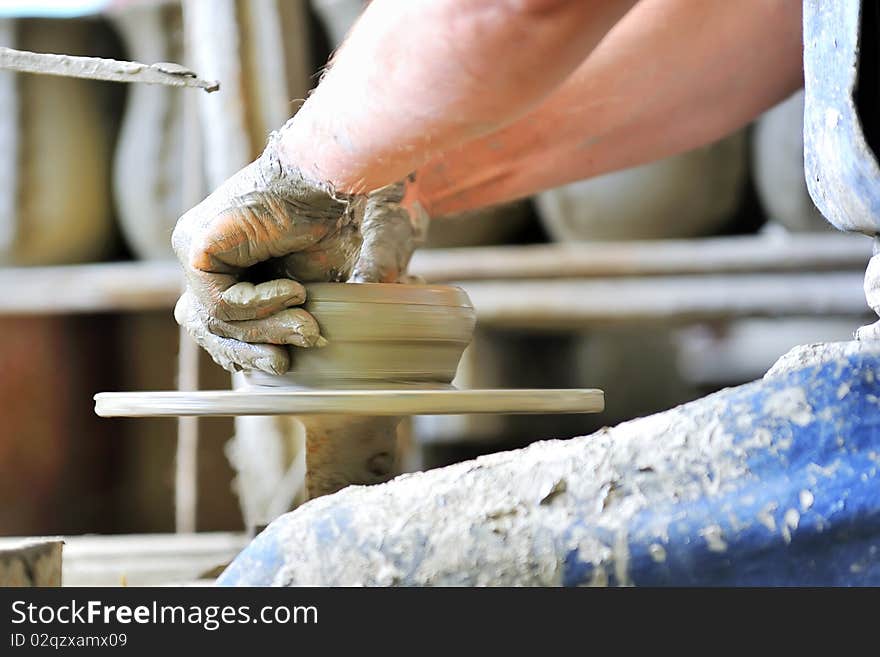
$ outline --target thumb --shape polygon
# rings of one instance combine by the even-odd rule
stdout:
[[[428,216],[417,202],[405,208],[399,201],[400,196],[389,197],[381,193],[373,193],[366,204],[364,217],[361,224],[362,243],[358,257],[348,282],[374,282],[395,283],[404,275],[413,251],[424,242],[427,229]]]

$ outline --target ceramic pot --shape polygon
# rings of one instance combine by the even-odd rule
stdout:
[[[729,220],[738,207],[747,176],[746,138],[743,132],[709,146],[645,165],[573,183],[539,194],[536,198],[536,205],[543,224],[555,241],[566,241],[681,238],[713,234]]]
[[[756,122],[753,136],[752,163],[754,182],[760,201],[768,220],[777,222],[793,232],[804,232],[833,230],[812,202],[807,187],[804,170],[804,142],[803,129],[804,107],[804,93],[802,90],[765,113]]]
[[[111,136],[107,131],[103,105],[105,89],[93,81],[44,75],[18,74],[0,70],[0,144],[5,154],[0,173],[0,265],[44,265],[76,263],[101,259],[113,248],[115,233],[111,214],[108,166]],[[77,55],[91,55],[92,26],[85,20],[28,20],[0,21],[0,45],[38,52],[60,52]]]
[[[464,290],[451,286],[429,285],[317,283],[307,285],[308,299],[303,307],[315,316],[328,343],[326,347],[305,349],[292,347],[291,370],[281,377],[252,372],[245,377],[251,384],[262,385],[333,388],[441,387],[449,385],[454,377],[462,354],[470,341],[475,325],[475,312]]]

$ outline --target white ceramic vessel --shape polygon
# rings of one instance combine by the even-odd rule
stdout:
[[[538,212],[545,227],[555,241],[577,241],[675,238],[711,235],[725,223],[737,209],[747,177],[746,139],[743,132],[709,146],[645,165],[573,183],[539,194],[536,198]]]

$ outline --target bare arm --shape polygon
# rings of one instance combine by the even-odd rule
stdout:
[[[294,119],[284,136],[283,153],[287,161],[315,180],[328,181],[341,191],[368,191],[402,179],[434,155],[499,129],[532,109],[571,74],[617,20],[632,6],[634,0],[374,0],[363,14],[318,87]]]
[[[682,0],[642,0],[616,26],[567,81],[530,114],[498,132],[446,152],[419,171],[421,198],[432,215],[451,213],[522,197],[554,186],[665,157],[708,143],[741,127],[765,109],[789,95],[802,84],[801,0],[739,0],[735,2]]]

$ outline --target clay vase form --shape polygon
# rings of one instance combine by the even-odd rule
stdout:
[[[249,382],[261,385],[319,388],[417,388],[448,387],[455,375],[461,355],[470,341],[475,323],[474,310],[465,292],[453,286],[431,285],[316,283],[307,285],[308,299],[303,307],[316,318],[328,343],[325,347],[304,349],[291,347],[292,364],[289,372],[281,376],[272,376],[254,372],[248,375]]]
[[[713,234],[728,220],[738,207],[747,172],[746,142],[744,133],[739,133],[709,146],[645,165],[573,183],[539,194],[535,199],[543,225],[555,241],[567,241],[680,238]]]
[[[804,170],[804,140],[803,136],[804,94],[802,90],[765,113],[756,122],[753,137],[752,160],[754,181],[764,212],[770,221],[778,222],[791,231],[797,232],[833,230],[812,202],[807,187]]]
[[[102,87],[93,81],[0,71],[0,146],[4,153],[0,169],[0,265],[66,264],[100,259],[112,249],[114,234],[110,204],[109,176],[110,140],[102,110]],[[0,45],[38,52],[58,52],[76,55],[89,55],[93,32],[89,22],[73,20],[29,20],[0,20]]]
[[[169,259],[173,257],[169,238],[177,219],[184,211],[181,185],[184,156],[184,104],[186,91],[159,85],[140,85],[130,85],[113,165],[114,193],[121,229],[128,244],[138,257],[150,259]],[[182,61],[182,19],[180,6],[146,6],[131,7],[112,16],[132,59],[143,62]]]
[[[475,312],[465,292],[456,287],[430,285],[318,283],[307,286],[308,300],[303,307],[315,316],[328,343],[325,347],[305,349],[292,347],[292,366],[287,374],[278,377],[256,372],[247,373],[243,378],[252,386],[310,389],[449,389],[463,352],[471,339],[475,324]],[[396,474],[396,431],[400,417],[342,416],[298,416],[305,429],[306,498],[310,498],[334,492],[350,484],[372,484],[388,480]]]

